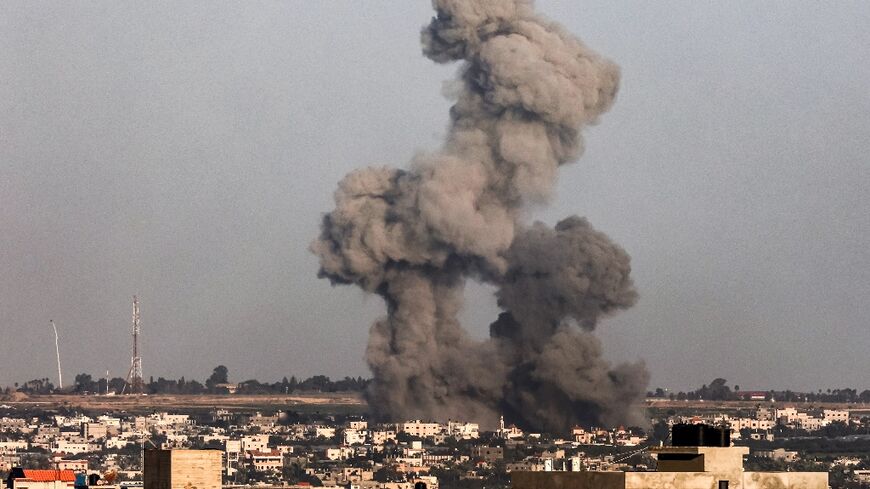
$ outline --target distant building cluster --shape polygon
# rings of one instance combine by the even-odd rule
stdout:
[[[730,427],[732,431],[732,439],[737,440],[748,438],[754,440],[761,440],[774,441],[777,429],[800,430],[809,433],[816,432],[837,423],[846,427],[850,422],[850,411],[846,409],[806,409],[800,410],[794,407],[787,407],[779,408],[758,406],[748,415],[743,416],[721,413],[715,413],[699,416],[679,416],[668,419],[670,424],[677,422],[699,423],[703,422]]]
[[[574,429],[569,437],[542,442],[542,434],[526,432],[502,421],[496,430],[483,433],[477,423],[458,421],[444,423],[416,420],[385,424],[371,424],[363,417],[350,417],[338,422],[332,417],[293,423],[285,413],[240,413],[216,408],[206,416],[158,412],[147,415],[104,415],[92,417],[81,414],[22,418],[0,417],[0,471],[8,473],[16,467],[27,465],[111,478],[128,486],[140,484],[143,478],[140,458],[142,450],[200,448],[219,450],[222,454],[220,464],[224,484],[243,484],[256,481],[275,483],[305,483],[316,478],[318,485],[363,488],[403,489],[423,480],[429,488],[438,488],[439,482],[433,472],[462,468],[460,477],[476,479],[493,472],[596,469],[614,465],[614,456],[587,456],[579,446],[636,446],[647,440],[642,433],[623,428],[607,429]],[[506,461],[505,452],[519,449],[523,451],[522,458]]]
[[[143,485],[142,451],[162,449],[210,449],[221,455],[217,462],[223,485],[269,484],[305,487],[311,485],[351,489],[413,489],[415,483],[424,482],[429,489],[464,486],[462,481],[476,480],[488,487],[507,487],[513,472],[651,471],[657,467],[651,449],[665,442],[670,427],[676,424],[708,424],[730,428],[731,442],[753,446],[750,457],[758,463],[785,467],[808,462],[801,450],[775,444],[781,440],[834,430],[838,434],[870,430],[870,420],[843,409],[805,409],[759,405],[751,409],[707,409],[697,412],[682,410],[652,416],[650,429],[626,427],[577,427],[561,435],[525,431],[502,420],[492,431],[483,430],[477,423],[455,420],[444,423],[418,419],[394,423],[372,423],[364,417],[276,412],[243,412],[220,409],[189,413],[156,412],[145,415],[123,414],[30,413],[19,416],[8,410],[0,420],[0,472],[10,478],[9,489],[68,489],[71,474],[95,480],[97,485],[135,487]],[[826,462],[828,467],[844,467],[853,481],[870,480],[870,461],[861,456],[842,456]],[[40,473],[15,471],[51,470],[59,477],[47,486],[38,481]]]

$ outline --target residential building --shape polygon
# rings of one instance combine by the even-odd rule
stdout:
[[[54,463],[55,467],[59,470],[71,470],[75,472],[86,472],[88,469],[88,460],[77,459],[79,460],[59,460]]]
[[[224,469],[228,471],[232,468],[238,468],[238,464],[241,458],[243,450],[242,441],[240,440],[228,440],[225,442],[224,459]]]
[[[431,437],[442,432],[443,428],[441,424],[432,422],[424,422],[420,420],[413,420],[397,424],[397,432],[406,434],[410,436],[422,438]]]
[[[256,434],[254,435],[249,435],[242,437],[242,449],[247,452],[264,452],[268,451],[269,434]]]
[[[57,440],[52,446],[52,452],[61,453],[69,455],[73,455],[90,451],[92,451],[88,443],[79,443],[62,440]]]
[[[7,479],[7,489],[73,489],[75,482],[75,473],[71,470],[37,470],[31,469],[13,468]]]
[[[761,458],[766,458],[774,460],[789,462],[794,462],[798,460],[799,456],[797,451],[787,450],[783,448],[778,448],[770,450],[758,450],[754,452],[754,455]]]
[[[366,440],[366,435],[365,431],[349,428],[343,429],[343,443],[346,445],[364,444]]]
[[[314,426],[313,431],[314,438],[318,438],[333,439],[336,433],[336,428],[328,426]]]
[[[823,418],[826,424],[834,422],[839,422],[848,424],[849,420],[849,410],[832,410],[824,409],[823,412]]]
[[[265,472],[276,472],[281,470],[283,466],[283,454],[276,450],[271,450],[266,452],[261,452],[257,451],[247,452],[247,455],[250,466],[257,470]]]
[[[89,440],[98,440],[105,439],[108,433],[108,427],[104,424],[97,422],[82,423],[82,437]]]
[[[382,445],[390,441],[396,441],[397,437],[396,431],[392,430],[374,430],[369,433],[371,440],[371,444],[378,446]]]
[[[28,442],[23,440],[15,441],[12,440],[8,441],[0,441],[0,454],[7,453],[13,453],[19,451],[24,451],[28,450],[29,446]]]
[[[449,421],[447,428],[447,435],[459,439],[466,440],[479,438],[479,424],[475,423]]]
[[[504,451],[503,447],[479,446],[472,447],[471,455],[472,459],[484,461],[488,463],[493,463],[504,458]]]

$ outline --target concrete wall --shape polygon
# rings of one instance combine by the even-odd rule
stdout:
[[[19,479],[13,479],[13,489],[72,489],[74,486],[74,482],[54,481],[39,482],[35,481],[23,481]]]
[[[749,447],[697,447],[698,452],[704,454],[704,472],[723,472],[739,474],[743,472],[743,457],[749,454]]]
[[[827,489],[828,485],[828,474],[825,472],[745,472],[743,489]]]
[[[626,472],[625,489],[718,489],[718,481],[722,480],[714,474],[701,472]],[[729,489],[739,489],[739,485],[735,485],[734,482],[730,482]]]
[[[718,481],[723,480],[729,480],[729,489],[828,489],[828,474],[824,472],[744,472],[737,474],[702,472],[697,473],[683,472],[678,473],[654,472],[627,472],[625,489],[718,489]]]
[[[144,489],[221,489],[222,452],[217,450],[145,450]]]
[[[657,470],[663,472],[704,472],[704,454],[659,454],[657,458]]]
[[[826,472],[801,473],[797,472],[741,472],[737,474],[728,474],[704,472],[511,472],[512,489],[718,489],[719,480],[729,480],[729,489],[828,489],[828,476]]]
[[[511,489],[625,489],[626,473],[622,472],[511,472]]]

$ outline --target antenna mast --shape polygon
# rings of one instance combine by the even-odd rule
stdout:
[[[55,324],[53,320],[50,320],[50,324],[52,325],[54,331],[55,337],[56,355],[57,359],[58,379],[58,390],[63,388],[62,378],[62,374],[60,358],[59,351],[59,343],[58,332]]]
[[[138,336],[140,332],[140,317],[138,299],[134,294],[133,299],[132,328],[132,337],[133,339],[131,365],[127,381],[130,386],[130,392],[134,394],[140,394],[144,392],[144,384],[142,372],[141,358],[138,349]]]

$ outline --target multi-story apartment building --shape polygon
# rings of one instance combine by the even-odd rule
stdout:
[[[283,454],[275,450],[271,450],[267,451],[251,451],[247,452],[247,458],[250,466],[256,470],[266,472],[277,472],[281,470],[283,466]]]
[[[849,410],[832,410],[824,409],[823,412],[823,418],[826,424],[829,424],[833,422],[837,422],[848,423],[850,414],[849,415]]]
[[[13,453],[19,451],[24,451],[28,450],[29,446],[28,442],[23,440],[12,440],[8,441],[0,441],[0,454]]]
[[[241,438],[243,451],[250,452],[267,452],[268,450],[269,434],[255,434],[253,435],[247,435]]]
[[[27,427],[27,423],[25,419],[4,417],[0,419],[0,432],[20,431]]]
[[[411,436],[423,438],[434,436],[442,432],[444,428],[441,424],[432,422],[424,422],[420,420],[414,420],[397,424],[397,432],[406,434]]]
[[[226,440],[224,444],[225,450],[224,448],[223,466],[226,473],[230,473],[231,470],[240,467],[238,465],[243,453],[243,446],[241,440]]]
[[[108,428],[105,424],[98,422],[88,422],[82,424],[82,436],[86,439],[99,440],[106,439],[108,432]]]
[[[68,440],[57,439],[51,446],[53,452],[71,455],[92,451],[91,446],[87,443],[66,441]]]
[[[370,441],[372,445],[379,446],[383,445],[389,441],[394,441],[397,439],[397,435],[396,431],[392,430],[373,430],[369,432]]]

